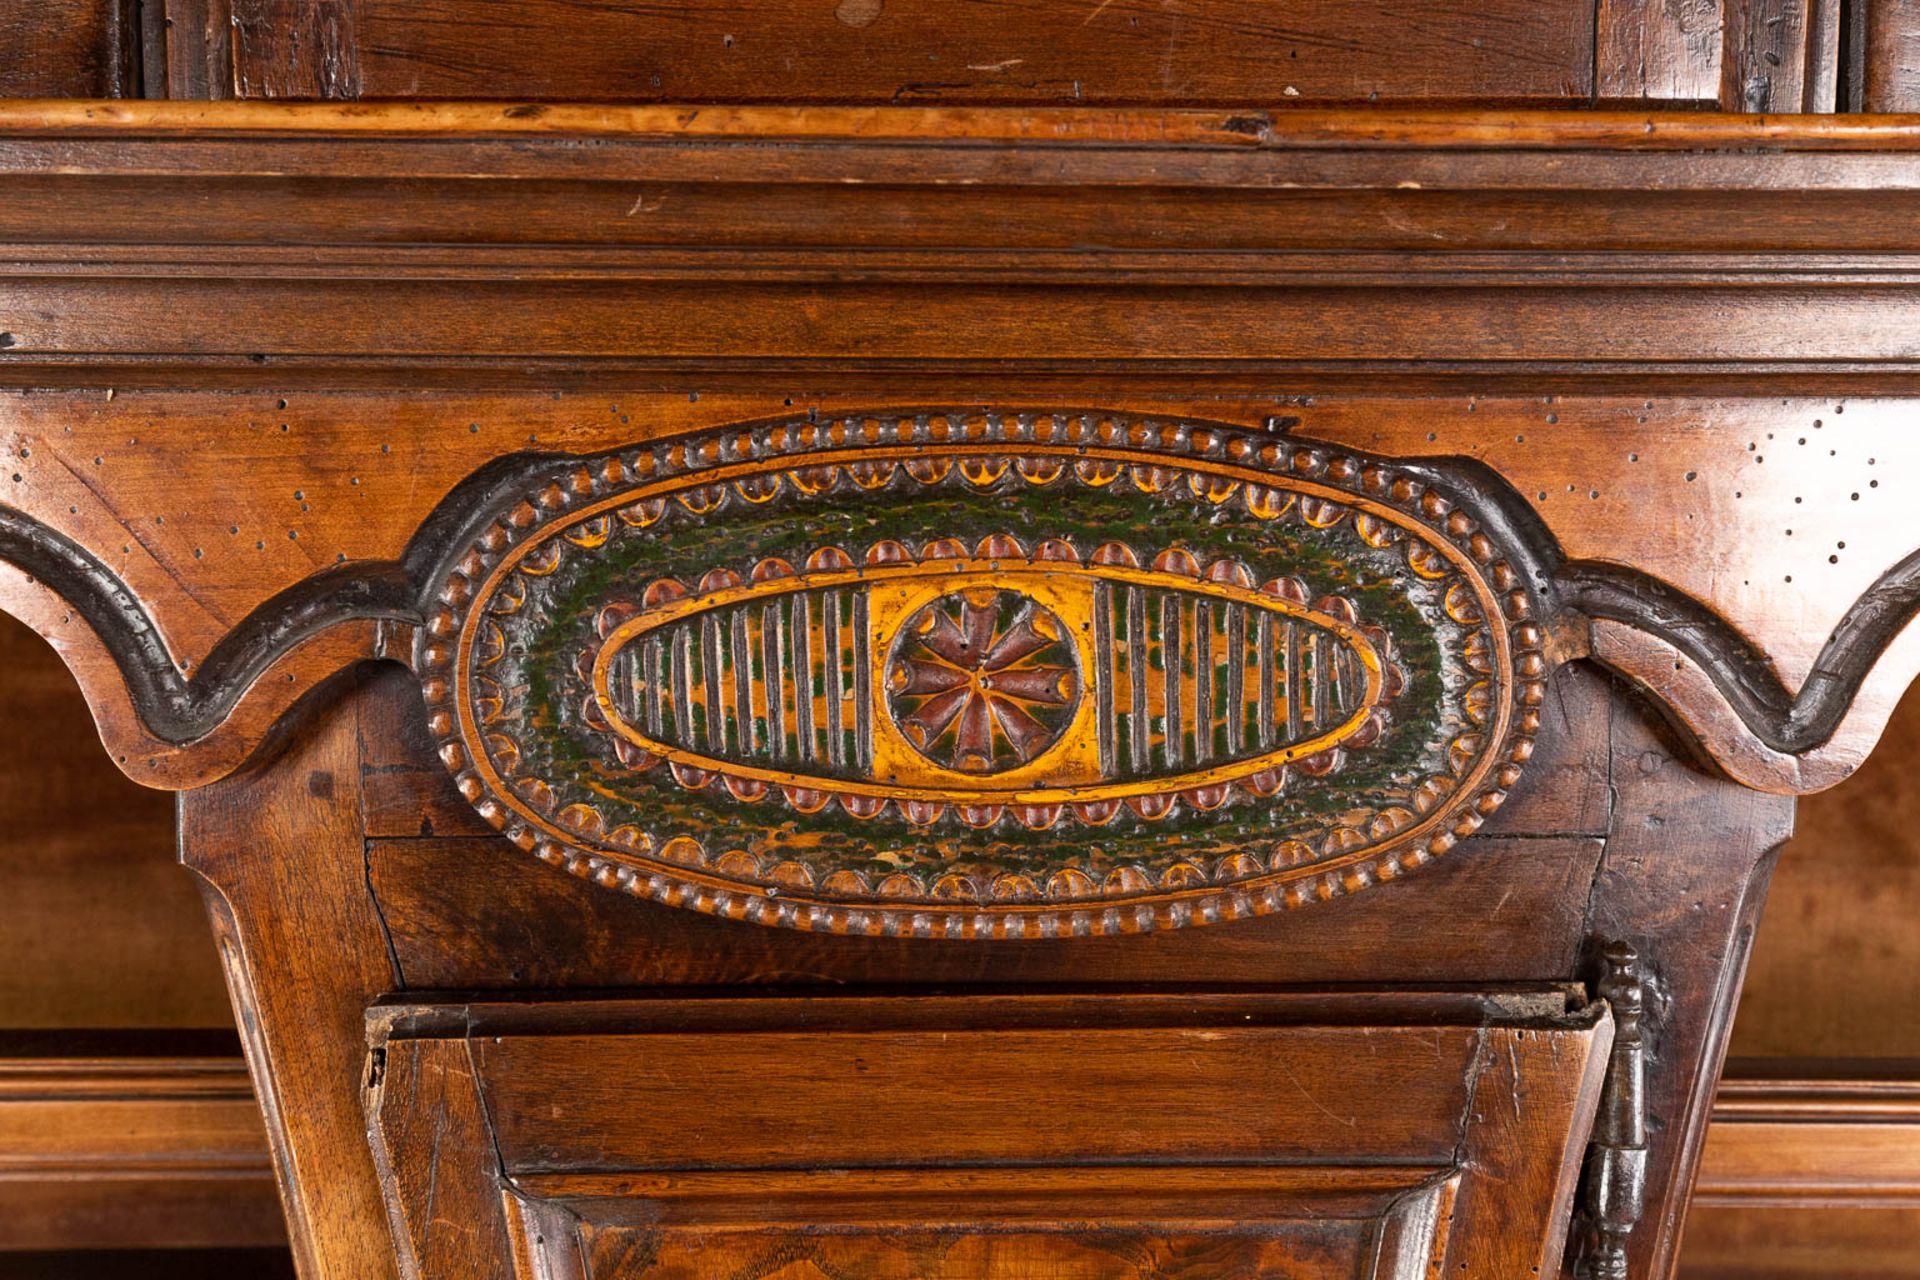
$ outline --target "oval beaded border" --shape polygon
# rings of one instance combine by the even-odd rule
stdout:
[[[783,418],[705,430],[560,465],[438,570],[430,596],[437,604],[416,639],[415,658],[439,755],[482,816],[516,844],[575,876],[661,903],[769,925],[850,935],[1014,939],[1128,934],[1260,916],[1359,891],[1447,853],[1500,806],[1532,752],[1547,667],[1531,592],[1480,523],[1439,490],[1388,463],[1253,429],[1191,419],[1084,410],[997,411],[911,408],[814,419]],[[893,447],[990,446],[997,444],[1122,451],[1139,455],[1139,465],[1181,467],[1181,459],[1266,471],[1282,479],[1316,484],[1396,512],[1484,569],[1484,578],[1463,578],[1497,612],[1484,618],[1492,634],[1502,620],[1509,667],[1494,666],[1513,691],[1501,717],[1504,737],[1487,748],[1481,781],[1455,789],[1419,827],[1449,824],[1418,841],[1403,833],[1285,870],[1266,870],[1223,885],[1136,890],[1126,899],[1018,900],[986,906],[965,902],[846,903],[792,895],[785,886],[709,882],[698,869],[653,857],[582,847],[557,828],[538,835],[473,769],[454,707],[457,645],[483,582],[512,550],[584,506],[635,487],[709,470],[806,458],[811,453]]]

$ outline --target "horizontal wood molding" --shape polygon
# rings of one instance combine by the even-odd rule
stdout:
[[[1920,256],[1920,119],[1637,113],[1229,112],[1056,109],[645,107],[53,102],[0,104],[0,166],[10,197],[0,216],[0,385],[143,385],[189,376],[211,386],[328,368],[334,385],[378,385],[381,370],[411,369],[412,386],[484,381],[509,368],[546,382],[680,372],[709,379],[777,370],[844,379],[918,369],[969,375],[1280,378],[1292,392],[1363,374],[1381,388],[1452,375],[1564,385],[1598,376],[1743,381],[1820,373],[1832,386],[1920,371],[1902,336]],[[1041,309],[1009,305],[1008,289],[1056,288]],[[919,324],[902,327],[894,287],[913,287]]]
[[[1808,376],[1840,380],[1920,370],[1901,335],[1920,261],[1920,119],[1636,113],[1228,112],[1062,109],[643,107],[52,102],[0,104],[0,166],[10,197],[0,216],[0,384],[54,385],[92,376],[135,387],[187,367],[206,385],[324,365],[349,386],[405,366],[434,385],[490,377],[502,365],[564,377],[799,369],[841,377],[913,369],[1046,375],[1283,377],[1292,391],[1363,372],[1379,387],[1449,374],[1540,379]],[[903,327],[889,286],[913,287],[921,323]],[[1044,309],[1008,306],[1007,289],[1057,288]],[[1387,287],[1402,289],[1391,312],[1371,305]]]
[[[1895,113],[1853,115],[1632,110],[1291,109],[1246,115],[1204,108],[1032,106],[1026,107],[886,105],[694,105],[508,104],[438,101],[357,104],[62,100],[0,101],[0,127],[11,133],[144,137],[172,134],[518,137],[596,134],[625,136],[854,139],[915,138],[958,145],[989,140],[1063,144],[1097,141],[1133,148],[1206,140],[1243,148],[1357,146],[1383,151],[1423,145],[1526,145],[1539,150],[1592,145],[1609,150],[1697,150],[1759,145],[1780,150],[1883,150],[1890,140],[1920,132],[1920,117]]]
[[[141,1057],[0,1058],[0,1207],[39,1205],[56,1183],[67,1220],[122,1219],[111,1243],[128,1247],[177,1243],[272,1244],[279,1238],[271,1165],[256,1101],[239,1057]],[[1821,1064],[1816,1070],[1853,1074],[1726,1079],[1719,1090],[1695,1193],[1701,1205],[1750,1207],[1879,1206],[1920,1207],[1920,1072],[1864,1071],[1873,1064]],[[49,1219],[34,1230],[0,1228],[0,1248],[84,1247],[93,1243]],[[502,1004],[486,1015],[503,1028],[513,1025],[514,1007]],[[135,1200],[171,1206],[167,1216],[140,1213]]]
[[[1872,1075],[1726,1079],[1720,1087],[1696,1185],[1695,1202],[1709,1205],[1759,1207],[1867,1206],[1920,1207],[1920,1075],[1879,1071]]]
[[[237,1055],[156,1057],[134,1056],[0,1057],[0,1250],[273,1246],[284,1242],[285,1232],[262,1120],[244,1063]]]
[[[261,1119],[244,1063],[237,1057],[181,1058],[0,1058],[0,1181],[25,1178],[114,1178],[136,1176],[271,1176]]]

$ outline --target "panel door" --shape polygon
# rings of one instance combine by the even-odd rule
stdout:
[[[1613,1027],[1603,1007],[1548,990],[1470,995],[975,996],[692,999],[379,1009],[368,1107],[390,1212],[412,1274],[424,1277],[873,1277],[1395,1277],[1557,1274],[1575,1179]]]

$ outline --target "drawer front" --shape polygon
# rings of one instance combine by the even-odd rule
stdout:
[[[1510,1275],[1558,1268],[1579,1155],[1592,1119],[1612,1023],[1598,1006],[1569,1013],[1564,992],[1499,997],[921,997],[908,1008],[886,998],[709,1000],[428,1008],[381,1012],[368,1108],[391,1215],[419,1276],[818,1277],[1345,1276]]]

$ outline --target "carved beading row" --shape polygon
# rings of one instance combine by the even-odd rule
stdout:
[[[1244,429],[1130,419],[1099,413],[924,413],[754,425],[638,448],[560,468],[479,534],[444,574],[416,655],[440,752],[466,798],[516,843],[577,875],[642,896],[736,918],[840,932],[926,936],[1047,936],[1129,932],[1257,915],[1328,899],[1392,878],[1449,850],[1500,805],[1532,749],[1546,666],[1527,588],[1480,521],[1426,481],[1392,465]],[[1157,877],[1138,865],[1117,868],[1099,884],[1076,872],[1040,884],[1023,877],[952,877],[930,884],[906,873],[877,886],[854,874],[829,881],[795,858],[772,863],[742,850],[707,850],[691,835],[661,840],[577,809],[547,819],[494,784],[461,735],[455,688],[458,638],[469,628],[476,595],[508,558],[558,521],[570,521],[564,534],[539,542],[529,561],[547,572],[572,548],[589,553],[615,521],[642,528],[663,517],[670,502],[696,518],[771,500],[788,483],[810,494],[881,488],[903,471],[921,485],[956,480],[986,489],[1013,473],[1030,485],[1126,483],[1148,494],[1183,485],[1197,503],[1241,502],[1260,520],[1293,517],[1325,529],[1347,518],[1372,546],[1403,540],[1412,572],[1445,585],[1448,612],[1499,628],[1510,655],[1509,708],[1486,706],[1505,673],[1489,653],[1479,712],[1487,728],[1461,736],[1449,754],[1461,774],[1490,746],[1482,734],[1505,734],[1472,795],[1454,795],[1457,785],[1430,778],[1414,790],[1404,811],[1381,810],[1360,826],[1339,826],[1315,843],[1288,840],[1265,856],[1240,853],[1209,867],[1179,862]],[[1365,506],[1400,512],[1457,551],[1481,583]],[[675,481],[679,489],[588,514],[633,487]],[[1319,497],[1259,482],[1258,472],[1328,491]],[[1239,476],[1181,466],[1188,460],[1233,468]],[[904,456],[860,456],[891,449]]]

